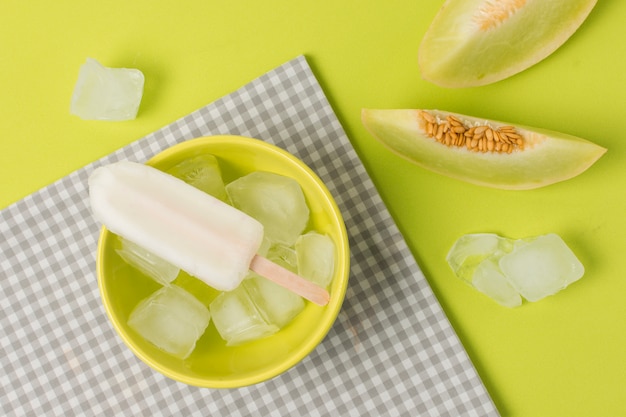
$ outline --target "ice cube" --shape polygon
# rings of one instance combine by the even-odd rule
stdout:
[[[274,173],[262,171],[255,171],[232,182],[225,187],[234,206],[255,218],[264,225],[267,238],[274,243],[280,243],[288,246],[293,245],[308,223],[309,212],[302,189],[296,180]]]
[[[295,273],[299,272],[298,271],[298,260],[296,252],[293,247],[287,246],[280,244],[276,244],[271,246],[267,252],[266,257],[270,260],[279,265]]]
[[[468,234],[463,236],[458,239],[450,250],[446,258],[449,265],[458,277],[470,283],[471,283],[474,272],[480,263],[489,258],[497,261],[502,256],[512,250],[513,244],[511,240],[491,233],[480,233],[478,234]]]
[[[522,300],[519,294],[511,285],[498,266],[497,263],[490,259],[486,259],[477,266],[473,275],[472,284],[476,289],[489,297],[501,305],[512,308],[522,305]]]
[[[288,324],[297,315],[304,309],[305,305],[303,298],[292,292],[252,272],[242,284],[246,289],[252,300],[256,305],[265,317],[268,323],[272,323],[281,328]]]
[[[329,285],[333,277],[335,260],[335,247],[331,238],[316,232],[309,232],[300,236],[295,244],[295,250],[297,255],[298,265],[298,274],[303,277],[325,288]]]
[[[207,154],[203,154],[184,160],[168,170],[167,173],[174,176],[199,189],[223,201],[227,202],[227,197],[218,160],[214,155]]]
[[[275,333],[280,329],[276,324],[269,323],[254,303],[244,285],[240,285],[235,290],[221,293],[210,303],[210,310],[213,322],[219,334],[226,342],[226,346],[233,346],[268,336]]]
[[[86,120],[107,120],[118,121],[134,119],[137,114],[143,93],[144,79],[142,72],[136,69],[118,68],[110,68],[102,66],[96,59],[88,58],[85,64],[81,66],[77,82],[72,95],[70,107],[70,113]]]
[[[118,241],[115,244],[115,250],[123,260],[133,267],[162,285],[167,285],[173,281],[179,275],[180,269],[136,244],[120,236],[116,236]]]
[[[548,234],[532,239],[526,240],[512,252],[502,257],[499,261],[499,266],[513,287],[526,299],[530,301],[535,301],[556,293],[582,277],[584,273],[584,268],[573,252],[557,234]]]
[[[171,285],[162,288],[140,302],[131,313],[127,324],[149,342],[176,357],[183,359],[187,358],[194,349],[197,341],[204,332],[210,320],[209,310],[192,295],[176,285]]]

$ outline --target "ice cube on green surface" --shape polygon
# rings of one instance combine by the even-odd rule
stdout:
[[[162,285],[167,285],[173,281],[180,274],[180,269],[168,262],[148,251],[139,245],[127,239],[120,236],[116,236],[117,240],[115,243],[115,250],[123,260],[133,267]]]
[[[512,250],[513,244],[511,240],[491,233],[477,233],[464,235],[458,239],[449,251],[446,259],[449,265],[458,277],[470,283],[472,282],[474,272],[480,263],[489,258],[496,260],[506,253]]]
[[[490,259],[486,259],[477,266],[474,273],[472,281],[473,287],[503,306],[511,308],[522,305],[522,299],[517,291],[511,285],[500,269],[496,262]]]
[[[324,288],[328,287],[332,279],[334,270],[335,260],[335,247],[331,237],[312,231],[299,236],[295,244],[295,250],[297,255],[298,265],[298,274]]]
[[[214,155],[208,154],[202,154],[182,161],[173,167],[167,170],[168,174],[172,175],[201,190],[223,201],[227,202],[227,197],[221,171],[218,160]]]
[[[528,301],[536,301],[556,293],[581,278],[584,274],[584,267],[564,241],[557,234],[547,234],[531,240],[527,240],[512,252],[502,257],[499,261],[499,266],[513,287]]]
[[[468,234],[459,238],[448,253],[447,260],[456,275],[500,304],[509,307],[521,306],[522,298],[532,302],[556,293],[582,277],[584,273],[584,267],[565,243],[558,235],[553,233],[541,236],[513,240],[490,234]]]
[[[143,96],[144,76],[138,69],[118,68],[109,68],[102,65],[95,59],[87,58],[86,63],[81,66],[70,104],[70,113],[86,120],[103,120],[118,121],[135,119]]]
[[[294,179],[274,173],[263,171],[255,171],[230,183],[226,186],[227,193],[234,206],[256,219],[264,225],[266,237],[273,243],[280,243],[288,246],[293,245],[298,237],[304,231],[309,219],[309,210],[302,190],[298,182]]]
[[[226,342],[226,346],[233,346],[272,335],[278,331],[279,327],[273,323],[270,324],[254,303],[247,290],[245,285],[241,285],[234,290],[221,293],[210,303],[210,310],[214,325],[220,335]]]
[[[132,312],[128,320],[128,325],[149,342],[176,357],[183,359],[187,358],[194,350],[197,340],[201,337],[210,322],[210,311],[190,293],[175,285],[163,287],[139,303]]]
[[[268,322],[282,328],[290,322],[304,309],[305,305],[303,298],[289,290],[252,272],[241,284],[245,287],[252,300],[258,308],[261,314],[265,316]]]

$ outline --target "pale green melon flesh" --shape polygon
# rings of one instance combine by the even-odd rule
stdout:
[[[447,0],[435,17],[423,38],[419,48],[419,66],[423,78],[444,87],[467,87],[484,85],[498,81],[513,75],[537,63],[555,51],[574,33],[587,17],[598,0],[488,0]]]
[[[605,153],[606,149],[591,142],[574,136],[542,129],[523,126],[515,126],[518,132],[525,137],[525,145],[523,150],[516,150],[511,153],[474,152],[462,147],[449,147],[427,136],[423,128],[419,110],[384,110],[362,109],[362,122],[372,135],[395,153],[422,167],[447,176],[479,185],[503,189],[533,189],[569,179],[583,172]],[[434,110],[424,110],[443,119],[448,115],[453,115],[469,126],[476,125],[490,125],[493,129],[510,124],[453,113]]]

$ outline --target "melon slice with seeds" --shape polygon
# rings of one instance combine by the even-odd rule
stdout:
[[[503,189],[533,189],[569,179],[585,171],[606,152],[605,148],[581,138],[544,129],[522,126],[437,110],[384,110],[362,109],[362,122],[372,135],[392,151],[412,162],[422,167],[444,175],[479,185]]]
[[[423,78],[444,87],[469,87],[489,84],[511,76],[535,64],[554,52],[579,28],[596,4],[596,0],[447,0],[435,17],[423,38],[419,48],[419,66]]]

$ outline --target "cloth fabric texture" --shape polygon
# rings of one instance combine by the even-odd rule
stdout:
[[[0,407],[4,416],[154,415],[194,416],[199,415],[252,415],[275,416],[297,415],[384,416],[497,416],[497,411],[466,352],[406,244],[328,102],[305,57],[299,56],[258,78],[226,96],[24,198],[0,212],[0,313],[2,374],[0,388]],[[174,144],[197,137],[230,134],[259,138],[295,154],[320,176],[335,199],[345,220],[351,246],[351,273],[345,301],[336,322],[322,343],[298,365],[268,381],[244,388],[221,390],[193,387],[172,380],[156,372],[135,357],[113,330],[100,300],[96,275],[95,257],[100,227],[92,217],[88,203],[87,178],[100,165],[126,159],[142,162]]]

